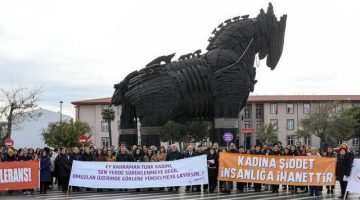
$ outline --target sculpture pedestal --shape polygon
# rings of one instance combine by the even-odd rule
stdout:
[[[160,127],[142,127],[140,128],[141,138],[141,144],[148,147],[152,145],[159,147],[160,145],[160,132],[162,128],[162,127],[158,126]]]
[[[137,135],[137,129],[122,129],[120,130],[119,141],[119,146],[121,142],[125,142],[127,146],[130,146],[137,145],[138,138]]]
[[[228,146],[227,145],[227,144],[223,139],[223,137],[224,133],[229,132],[233,134],[233,140],[228,143],[234,142],[238,148],[238,142],[239,142],[237,137],[239,132],[239,119],[237,118],[217,118],[215,119],[214,132],[210,134],[210,140],[213,142],[218,142],[219,146],[224,147]]]

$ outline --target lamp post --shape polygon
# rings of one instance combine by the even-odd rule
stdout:
[[[58,102],[60,103],[60,123],[62,123],[62,107],[63,101]]]

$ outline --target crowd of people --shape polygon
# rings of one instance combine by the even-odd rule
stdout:
[[[281,141],[271,145],[256,145],[247,150],[242,146],[236,147],[235,143],[230,143],[229,148],[219,148],[218,142],[210,143],[205,147],[201,145],[196,146],[192,142],[181,152],[176,145],[170,145],[169,148],[150,146],[150,147],[134,145],[127,147],[125,143],[121,143],[118,150],[113,147],[97,148],[91,147],[77,148],[79,147],[53,149],[47,148],[34,150],[30,148],[17,149],[9,148],[4,152],[0,152],[0,162],[8,162],[38,160],[40,161],[40,194],[46,193],[55,186],[67,193],[72,164],[74,160],[83,161],[132,162],[153,162],[170,161],[202,155],[207,155],[208,161],[208,171],[209,185],[198,185],[186,186],[184,191],[189,192],[209,191],[211,194],[219,185],[219,191],[225,193],[230,193],[235,185],[231,182],[218,181],[219,153],[226,152],[240,154],[270,155],[283,156],[321,156],[337,158],[336,171],[336,179],[340,182],[341,192],[340,198],[344,198],[347,183],[344,179],[344,175],[349,177],[354,156],[353,153],[346,144],[342,144],[335,151],[331,146],[324,152],[320,152],[317,148],[306,145],[291,145],[287,147],[283,147]],[[239,192],[244,192],[245,188],[259,192],[263,190],[275,193],[279,193],[280,185],[267,185],[255,183],[248,183],[238,182],[235,189]],[[322,193],[323,187],[319,186],[308,186],[306,187],[281,185],[283,192],[288,190],[293,193],[302,192],[308,192],[310,196],[318,196]],[[327,194],[334,194],[334,186],[326,186]],[[180,187],[168,187],[166,191],[177,191]],[[23,194],[34,193],[34,190],[22,190]],[[78,187],[72,187],[72,192],[83,191]],[[89,187],[82,190],[91,190]],[[160,190],[165,190],[165,188],[157,188]],[[103,190],[97,189],[98,193]],[[142,189],[136,189],[137,192]]]

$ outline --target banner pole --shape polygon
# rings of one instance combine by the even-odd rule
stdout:
[[[348,195],[348,191],[346,191],[343,197],[343,200],[345,200],[347,195]]]
[[[70,184],[69,186],[68,184],[67,193],[67,197],[69,194]]]

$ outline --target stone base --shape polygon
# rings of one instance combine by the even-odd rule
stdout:
[[[150,147],[148,146],[154,145],[158,147],[160,146],[160,132],[162,128],[163,127],[157,126],[159,127],[142,127],[140,128],[141,140],[141,145]]]
[[[120,144],[120,143],[125,142],[126,145],[128,146],[137,145],[138,138],[137,135],[137,129],[122,129],[120,130],[119,141],[119,146]]]

